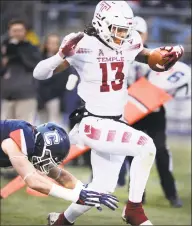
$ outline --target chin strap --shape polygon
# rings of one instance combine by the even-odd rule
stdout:
[[[112,50],[114,50],[114,49],[101,39],[100,36],[96,35],[98,36],[95,36],[98,40],[104,44],[104,45]]]

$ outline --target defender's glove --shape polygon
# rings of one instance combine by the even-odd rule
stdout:
[[[93,191],[86,190],[82,189],[80,193],[79,200],[78,199],[77,204],[92,206],[98,207],[96,208],[100,211],[103,209],[100,206],[100,204],[102,204],[106,206],[112,210],[116,210],[114,209],[118,208],[117,203],[119,202],[117,198],[115,196],[107,194],[100,193]]]
[[[165,70],[167,70],[171,68],[182,56],[184,52],[184,50],[183,46],[179,45],[178,46],[170,47],[169,46],[165,47],[161,47],[160,49],[162,50],[166,50],[169,52],[167,53],[163,56],[163,59],[168,58],[170,59],[165,63],[164,67],[165,65]]]
[[[61,45],[59,49],[59,54],[62,58],[66,58],[65,57],[74,55],[76,46],[80,40],[84,37],[84,33],[83,32],[79,32],[77,33],[73,33],[64,38]]]

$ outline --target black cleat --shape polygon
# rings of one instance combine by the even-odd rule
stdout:
[[[169,201],[172,207],[177,208],[181,208],[183,205],[182,200],[178,197],[171,197],[173,198],[169,198]]]

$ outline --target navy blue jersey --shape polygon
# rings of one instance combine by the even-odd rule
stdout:
[[[20,149],[21,152],[27,156],[31,156],[33,154],[35,145],[35,139],[34,130],[32,125],[22,120],[0,120],[0,133],[1,137],[0,138],[2,144],[2,141],[8,138],[10,138],[17,144]],[[10,162],[8,157],[3,151],[1,147],[0,148],[0,167],[6,167],[11,166],[11,162]]]

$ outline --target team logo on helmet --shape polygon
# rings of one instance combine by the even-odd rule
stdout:
[[[106,1],[102,1],[100,5],[101,7],[99,11],[102,12],[104,10],[108,11],[111,7]]]

